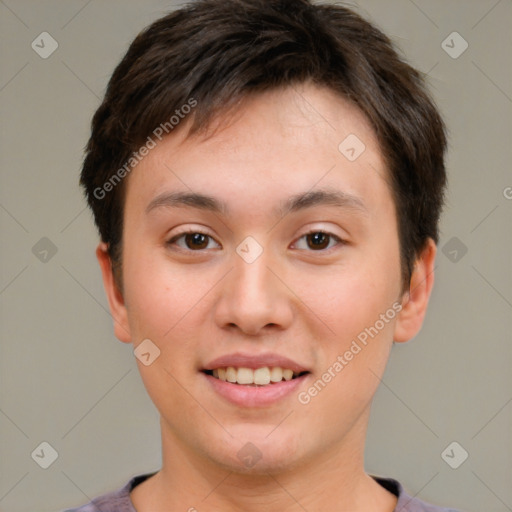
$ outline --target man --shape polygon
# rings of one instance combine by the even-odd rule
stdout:
[[[409,496],[397,481],[366,474],[363,463],[365,436],[371,404],[393,343],[409,341],[421,328],[433,284],[438,224],[446,179],[444,167],[445,135],[443,122],[425,90],[419,73],[400,60],[385,35],[355,13],[341,6],[313,4],[306,0],[199,0],[155,22],[136,38],[111,78],[103,103],[95,114],[81,178],[101,236],[97,254],[118,340],[133,344],[141,377],[161,416],[162,468],[158,472],[133,478],[123,489],[102,497],[76,511],[216,511],[443,511]]]

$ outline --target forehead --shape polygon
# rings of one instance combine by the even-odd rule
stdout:
[[[390,200],[385,166],[374,131],[364,115],[354,106],[330,90],[309,85],[304,85],[257,94],[246,98],[236,110],[214,120],[207,135],[201,132],[188,137],[186,125],[157,144],[137,166],[129,178],[127,201],[144,198],[146,206],[171,188],[183,192],[208,192],[229,202],[250,205],[257,197],[260,204],[280,198],[284,195],[296,195],[316,188],[337,188],[353,196],[373,196],[376,203]]]

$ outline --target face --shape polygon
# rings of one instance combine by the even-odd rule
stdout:
[[[160,412],[164,446],[175,446],[208,463],[239,472],[281,470],[349,451],[361,458],[369,406],[385,366],[393,339],[407,338],[412,332],[402,307],[400,261],[396,214],[385,167],[374,133],[361,112],[328,90],[306,85],[299,88],[268,92],[246,100],[236,116],[209,137],[185,137],[185,129],[161,141],[138,165],[128,178],[123,231],[123,296],[115,289],[104,254],[98,250],[119,340],[143,346],[147,365],[137,361],[146,389]]]

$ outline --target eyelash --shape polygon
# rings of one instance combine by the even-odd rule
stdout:
[[[325,235],[330,238],[329,243],[333,238],[337,243],[337,245],[345,245],[346,241],[342,239],[338,236],[332,233],[323,230],[313,229],[303,234],[303,235],[297,239],[300,240],[310,235],[315,234],[321,234]],[[207,237],[212,240],[214,240],[212,236],[206,233],[196,230],[187,230],[174,236],[166,242],[166,245],[170,247],[174,245],[176,241],[188,234],[198,234],[203,235]],[[305,249],[299,249],[301,250],[305,250],[308,252],[327,252],[334,248],[335,246],[324,249],[315,250]],[[180,250],[187,252],[204,252],[206,249],[200,249],[194,250],[187,248],[183,248],[178,246]]]

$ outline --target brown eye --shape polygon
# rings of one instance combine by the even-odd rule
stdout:
[[[188,248],[193,250],[206,248],[208,245],[208,236],[201,233],[189,233],[185,235],[185,243]]]
[[[183,250],[196,251],[203,251],[201,250],[212,248],[211,243],[218,245],[211,236],[204,233],[191,231],[190,232],[182,233],[174,237],[167,242],[166,245],[171,246],[176,246]]]
[[[320,231],[312,231],[305,234],[297,240],[294,247],[303,250],[319,252],[326,249],[330,249],[337,245],[343,245],[344,241],[337,236],[331,233]]]
[[[314,232],[306,235],[306,239],[309,247],[313,249],[325,249],[329,245],[330,235],[322,232]]]

